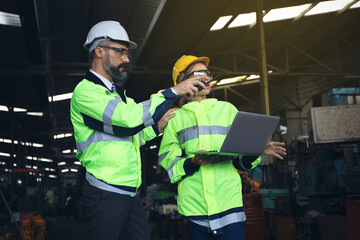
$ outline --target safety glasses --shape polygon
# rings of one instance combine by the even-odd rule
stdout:
[[[201,76],[208,77],[212,79],[213,77],[213,76],[210,71],[206,70],[196,70],[198,71],[194,71],[189,74],[186,78],[195,77]]]
[[[114,47],[108,46],[98,46],[102,48],[114,50],[117,54],[121,55],[121,58],[124,59],[125,57],[129,57],[129,51],[127,49]]]

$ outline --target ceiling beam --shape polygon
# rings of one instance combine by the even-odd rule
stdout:
[[[154,15],[146,33],[144,39],[141,44],[138,50],[137,49],[136,55],[134,58],[134,63],[136,63],[138,58],[141,54],[156,24],[163,9],[166,3],[166,0],[161,0],[161,1]]]
[[[40,42],[39,32],[37,18],[37,12],[34,0],[18,0],[19,13],[22,27],[23,32],[24,30],[25,39],[27,46],[28,51],[31,64],[36,64],[40,65],[43,64],[42,53]]]
[[[6,70],[0,71],[0,76],[45,76],[49,75],[58,76],[84,76],[86,71],[84,70],[63,70],[35,71],[30,71]],[[268,76],[286,76],[290,77],[295,76],[311,76],[334,77],[356,77],[356,78],[360,77],[360,72],[273,72],[268,74]],[[169,75],[169,70],[136,70],[134,71],[129,71],[129,75],[138,75],[145,74],[150,75],[154,74],[159,75]],[[257,72],[233,71],[224,69],[223,70],[219,70],[211,71],[215,74],[230,75],[243,75],[260,74]],[[212,68],[216,69],[215,67]]]
[[[314,57],[309,54],[303,50],[293,44],[289,43],[289,47],[290,46],[296,50],[301,53],[305,56],[319,64],[325,68],[332,72],[336,72],[335,70],[331,68],[321,61]]]

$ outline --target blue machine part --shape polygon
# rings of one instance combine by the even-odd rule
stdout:
[[[255,167],[255,168],[248,170],[248,174],[251,179],[255,181],[261,185],[263,180],[263,172],[259,167]]]

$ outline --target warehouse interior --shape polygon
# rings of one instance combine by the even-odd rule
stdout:
[[[245,231],[248,239],[360,239],[360,74],[360,0],[313,1],[305,0],[210,1],[172,0],[19,0],[0,2],[0,47],[2,54],[0,58],[0,182],[1,195],[0,239],[17,239],[22,234],[25,239],[86,239],[86,227],[87,217],[82,213],[81,188],[85,170],[75,156],[76,148],[70,116],[70,98],[75,87],[83,78],[89,67],[88,54],[83,47],[89,29],[100,20],[117,20],[126,29],[131,40],[139,46],[130,52],[131,62],[126,88],[127,95],[137,102],[145,101],[154,93],[172,86],[171,71],[176,60],[183,55],[207,56],[211,59],[209,69],[217,80],[212,87],[216,99],[230,102],[242,111],[280,116],[281,121],[273,135],[273,140],[285,142],[288,155],[282,160],[264,157],[260,165],[242,176],[244,202],[250,205]],[[186,230],[186,221],[176,211],[176,185],[171,185],[165,171],[158,164],[158,150],[161,139],[161,135],[141,148],[143,181],[141,193],[154,239],[191,239]],[[21,219],[35,219],[39,224],[32,224],[32,236],[26,235],[20,225]],[[70,211],[68,197],[72,198]],[[263,18],[255,20],[262,12]]]

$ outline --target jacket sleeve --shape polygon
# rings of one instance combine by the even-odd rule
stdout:
[[[233,160],[233,163],[234,167],[238,169],[243,171],[246,170],[252,169],[256,167],[261,161],[261,156],[240,156]]]
[[[76,109],[81,115],[86,126],[94,130],[122,137],[132,136],[138,133],[145,128],[152,126],[153,131],[155,132],[154,137],[157,133],[157,123],[170,107],[177,97],[175,93],[172,92],[170,88],[160,93],[151,95],[149,100],[139,103],[135,103],[131,98],[127,98],[127,103],[123,102],[119,97],[101,88],[86,87],[74,90],[73,97],[71,102],[72,108]]]
[[[144,145],[146,142],[151,140],[157,136],[158,134],[156,130],[155,131],[153,126],[148,126],[150,127],[144,128],[140,133],[140,137],[139,135],[140,141],[140,146]]]
[[[175,183],[182,179],[183,177],[191,175],[195,173],[200,167],[191,165],[191,159],[187,158],[185,154],[181,148],[180,143],[178,139],[177,134],[173,129],[171,125],[172,121],[170,120],[167,126],[164,130],[164,132],[159,151],[159,163],[168,173],[171,183]]]

